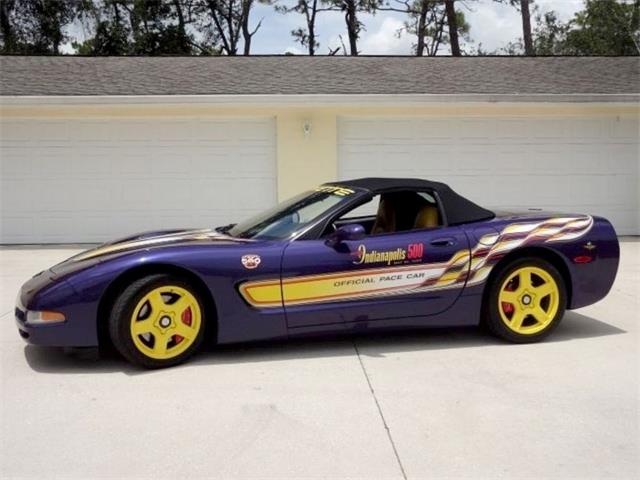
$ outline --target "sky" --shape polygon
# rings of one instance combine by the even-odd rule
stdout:
[[[481,0],[457,3],[457,8],[463,11],[470,26],[470,35],[472,42],[462,42],[462,47],[468,50],[477,48],[481,43],[483,51],[494,51],[523,36],[520,12],[516,8],[490,0]],[[285,15],[275,12],[271,6],[258,5],[253,12],[251,20],[254,25],[262,18],[262,25],[252,40],[252,54],[279,54],[287,52],[298,54],[306,53],[305,49],[291,37],[290,31],[304,24],[303,15],[292,13]],[[399,39],[396,32],[402,27],[404,16],[393,12],[380,12],[374,15],[360,15],[367,31],[362,32],[358,46],[361,54],[378,55],[410,55],[416,38],[409,35],[401,35]],[[330,48],[334,49],[340,46],[339,34],[347,42],[343,15],[339,12],[323,12],[318,15],[316,30],[319,36],[320,47],[317,54],[327,54]],[[541,14],[554,9],[562,21],[570,20],[576,11],[583,10],[584,0],[534,0]],[[446,46],[441,53],[449,55],[450,50]]]

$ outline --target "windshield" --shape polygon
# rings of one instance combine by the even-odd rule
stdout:
[[[340,187],[322,186],[314,191],[308,191],[280,204],[275,207],[233,227],[226,231],[228,235],[241,238],[268,239],[284,239],[289,238],[311,224],[320,216],[340,203],[346,202],[355,191]]]

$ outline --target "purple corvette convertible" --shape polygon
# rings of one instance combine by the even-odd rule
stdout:
[[[19,334],[30,343],[54,346],[95,346],[111,342],[124,357],[135,364],[151,368],[174,365],[191,356],[206,338],[227,343],[342,332],[485,324],[495,334],[511,342],[535,342],[547,336],[557,327],[565,311],[589,305],[605,297],[614,282],[619,260],[619,246],[614,229],[606,219],[582,214],[563,214],[534,211],[512,213],[488,211],[457,194],[445,184],[417,179],[370,178],[324,184],[242,223],[204,230],[176,230],[139,234],[84,252],[32,277],[20,290],[15,311]]]

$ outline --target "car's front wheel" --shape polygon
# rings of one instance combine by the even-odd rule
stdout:
[[[532,257],[516,260],[505,266],[493,280],[485,306],[485,321],[492,333],[511,342],[524,343],[539,341],[549,335],[559,324],[564,314],[566,306],[566,290],[562,276],[552,264],[544,260]]]
[[[196,351],[202,342],[204,330],[204,307],[195,289],[182,279],[171,275],[157,274],[142,278],[132,283],[122,291],[114,303],[109,321],[109,329],[111,340],[118,351],[131,363],[148,368],[158,368],[171,366],[183,362]]]

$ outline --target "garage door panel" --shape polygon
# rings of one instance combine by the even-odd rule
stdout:
[[[95,242],[150,229],[201,225],[208,226],[236,221],[256,213],[276,201],[275,127],[273,118],[185,118],[3,119],[0,123],[0,178],[2,221],[0,243],[50,242]]]
[[[611,137],[615,139],[624,140],[637,145],[638,137],[640,133],[637,119],[633,119],[624,117],[618,117],[610,122],[611,133]]]
[[[33,231],[35,221],[33,217],[29,215],[25,215],[18,213],[14,214],[8,214],[3,216],[0,230],[0,234],[5,235],[7,234],[4,232],[12,232],[11,239],[12,237],[14,243],[28,243],[29,233]]]
[[[563,121],[563,132],[566,137],[572,139],[577,139],[599,143],[602,141],[608,141],[611,135],[610,128],[610,122],[604,118],[592,118],[588,119],[572,118]]]
[[[74,135],[77,143],[82,145],[87,144],[108,144],[113,139],[112,130],[108,128],[109,122],[90,119],[85,120],[74,125]]]
[[[448,183],[462,194],[485,206],[525,208],[529,207],[599,214],[611,219],[620,234],[640,234],[638,223],[638,119],[614,116],[534,118],[525,117],[503,118],[444,118],[440,127],[434,125],[440,118],[403,117],[366,119],[345,117],[339,119],[338,130],[339,175],[341,179],[368,176],[423,177]],[[437,137],[424,134],[429,128],[440,133]]]

